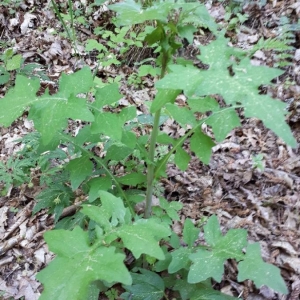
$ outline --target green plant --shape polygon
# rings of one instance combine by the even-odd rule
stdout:
[[[285,105],[279,101],[258,93],[259,86],[267,83],[284,72],[272,68],[252,66],[246,52],[228,46],[228,41],[209,15],[204,5],[179,1],[172,1],[147,3],[147,8],[132,0],[127,0],[109,7],[117,13],[115,25],[130,26],[150,21],[156,25],[144,38],[149,45],[157,45],[158,56],[155,66],[160,69],[159,79],[156,83],[157,93],[150,105],[151,116],[145,119],[152,125],[151,134],[143,133],[137,134],[141,125],[137,120],[136,108],[132,105],[114,110],[122,97],[117,83],[104,84],[101,88],[95,87],[93,76],[88,66],[71,75],[62,74],[57,94],[36,96],[40,86],[38,79],[17,76],[15,85],[1,101],[0,123],[7,127],[29,107],[29,116],[40,135],[35,153],[54,153],[60,145],[64,145],[67,158],[63,159],[57,171],[64,178],[53,186],[48,182],[49,189],[43,192],[45,201],[40,200],[34,210],[47,207],[57,216],[72,199],[72,193],[81,188],[89,197],[80,210],[73,218],[58,224],[59,229],[47,232],[44,237],[56,258],[36,277],[44,284],[44,290],[40,299],[98,299],[99,293],[106,292],[116,285],[123,288],[122,299],[167,299],[169,291],[182,299],[234,299],[213,289],[212,280],[221,282],[225,260],[234,259],[238,264],[238,281],[252,279],[257,286],[266,285],[280,293],[288,293],[278,268],[264,262],[260,255],[259,243],[247,244],[247,230],[231,229],[223,236],[216,216],[211,216],[203,227],[205,243],[200,245],[198,240],[200,231],[189,219],[185,220],[182,238],[172,231],[172,223],[179,220],[179,211],[183,205],[177,202],[168,203],[163,197],[159,197],[159,205],[153,206],[153,188],[157,181],[166,174],[166,164],[172,156],[176,165],[182,170],[187,169],[191,155],[181,148],[184,142],[189,142],[191,151],[205,164],[209,162],[214,144],[223,140],[232,129],[240,125],[236,108],[244,108],[244,116],[258,118],[289,145],[294,147],[296,142],[285,120]],[[173,56],[182,45],[181,40],[185,39],[191,43],[198,26],[204,25],[215,34],[216,39],[206,46],[200,46],[201,53],[198,57],[208,68],[200,69],[185,60],[177,64],[173,63]],[[160,125],[171,116],[186,132],[184,136],[173,138],[160,131]],[[67,133],[68,119],[83,120],[83,125],[77,134]],[[186,106],[180,108],[174,100],[183,91],[187,99]],[[145,199],[144,214],[136,214],[135,205]],[[201,129],[204,123],[212,128],[214,138],[207,136]],[[217,94],[223,96],[226,106],[222,106],[211,96]],[[91,101],[87,94],[92,91],[95,99]],[[127,173],[114,172],[118,166]],[[157,153],[157,142],[161,148]]]

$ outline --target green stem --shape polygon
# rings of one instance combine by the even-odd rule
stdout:
[[[150,217],[152,210],[152,202],[153,186],[154,176],[155,164],[154,159],[156,146],[156,142],[159,129],[159,123],[160,119],[161,111],[160,109],[155,113],[153,126],[150,139],[149,156],[149,163],[147,169],[147,181],[146,202],[146,206],[144,216],[146,219]],[[160,78],[163,78],[166,72],[168,59],[168,55],[167,53],[163,53],[162,65],[161,74]]]

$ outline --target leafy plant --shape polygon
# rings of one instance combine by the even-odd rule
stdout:
[[[241,124],[236,109],[243,108],[245,116],[258,118],[289,145],[294,147],[296,142],[285,120],[285,105],[279,101],[258,93],[259,86],[282,74],[280,70],[260,66],[256,67],[251,65],[248,53],[228,46],[228,41],[208,13],[204,5],[194,2],[148,2],[143,5],[132,0],[127,0],[110,6],[117,14],[115,23],[119,26],[130,26],[150,21],[156,26],[144,36],[145,42],[156,47],[158,54],[155,67],[160,69],[159,79],[155,84],[157,92],[149,107],[151,115],[143,115],[144,124],[152,125],[151,134],[139,133],[141,123],[134,106],[118,107],[118,103],[122,97],[117,83],[103,83],[101,87],[97,87],[90,69],[86,67],[71,75],[62,74],[57,94],[51,95],[46,91],[42,96],[37,96],[40,85],[37,79],[18,75],[14,86],[1,101],[0,123],[7,127],[29,107],[29,116],[40,135],[35,154],[55,153],[60,145],[64,145],[66,157],[62,159],[56,174],[63,177],[44,191],[34,211],[48,207],[55,213],[56,221],[64,206],[69,205],[73,193],[80,188],[88,195],[88,199],[73,219],[59,225],[61,229],[64,225],[72,230],[58,229],[45,233],[45,239],[56,258],[36,276],[44,284],[44,290],[40,299],[97,299],[100,292],[104,293],[115,285],[123,285],[123,299],[151,299],[168,298],[167,292],[171,291],[182,299],[235,299],[212,289],[212,279],[221,282],[225,260],[234,259],[238,264],[238,280],[252,279],[257,286],[266,285],[280,293],[287,293],[287,289],[278,269],[262,261],[258,244],[247,244],[247,231],[240,229],[231,229],[223,236],[216,216],[210,217],[203,228],[205,241],[201,246],[198,241],[200,230],[189,220],[185,220],[182,239],[172,231],[172,222],[179,219],[180,203],[174,202],[168,203],[163,197],[159,197],[159,204],[153,207],[153,189],[158,179],[166,175],[166,164],[172,156],[176,165],[182,170],[187,169],[191,155],[181,148],[184,142],[189,142],[191,151],[204,163],[209,163],[213,146],[226,138],[232,129]],[[207,68],[199,69],[185,59],[174,64],[173,56],[182,45],[184,38],[192,44],[194,34],[199,26],[203,26],[215,33],[215,40],[206,46],[201,46],[198,58]],[[160,131],[160,125],[168,118],[173,118],[187,133],[175,139]],[[81,128],[76,135],[66,131],[69,119],[83,121]],[[177,106],[175,99],[183,91],[187,99],[187,105],[183,107]],[[146,199],[143,215],[135,212],[136,204]],[[207,136],[201,129],[204,123],[212,128],[214,137]],[[220,106],[212,95],[220,94],[227,105]],[[116,165],[126,172],[115,173]],[[86,93],[93,93],[94,99],[90,100]]]

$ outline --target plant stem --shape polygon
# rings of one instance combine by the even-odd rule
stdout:
[[[159,129],[159,124],[161,112],[161,108],[155,113],[153,126],[150,139],[149,156],[149,163],[147,169],[147,183],[146,200],[146,204],[144,216],[146,219],[150,217],[152,209],[152,202],[153,186],[154,176],[155,164],[154,159],[156,146],[156,142]],[[163,78],[166,72],[168,59],[168,55],[165,51],[163,54],[162,61],[162,66],[160,78]]]

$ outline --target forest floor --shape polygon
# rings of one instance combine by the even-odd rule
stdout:
[[[249,241],[256,241],[260,243],[264,260],[279,267],[289,289],[289,296],[279,295],[267,288],[256,289],[251,282],[237,282],[234,262],[227,263],[227,270],[221,283],[214,287],[229,295],[239,295],[243,299],[299,299],[300,289],[300,148],[293,149],[288,147],[259,121],[255,119],[242,119],[242,126],[232,131],[223,142],[213,148],[213,154],[209,165],[204,165],[194,157],[185,173],[178,170],[175,165],[168,164],[168,177],[160,181],[166,199],[179,201],[184,204],[180,221],[175,227],[180,233],[185,217],[198,221],[212,214],[217,214],[224,232],[231,228],[243,228],[248,230]],[[38,299],[43,286],[34,277],[53,257],[42,237],[45,231],[53,228],[53,218],[44,210],[32,216],[31,212],[40,188],[37,184],[31,187],[25,184],[19,187],[13,187],[0,200],[0,299]],[[1,53],[11,46],[24,60],[24,65],[34,62],[39,64],[40,72],[49,78],[43,81],[45,88],[55,89],[60,73],[70,73],[86,64],[94,70],[98,67],[96,59],[86,52],[84,46],[79,46],[80,57],[74,55],[71,43],[65,35],[61,24],[51,8],[51,1],[37,0],[18,1],[0,1],[0,19]],[[281,38],[288,33],[294,40],[286,66],[281,67],[286,72],[276,80],[271,87],[262,87],[262,92],[270,94],[288,104],[287,121],[291,127],[295,138],[300,142],[300,29],[293,30],[292,24],[297,24],[300,14],[300,2],[296,0],[280,1],[272,0],[265,3],[255,1],[240,6],[238,13],[232,14],[227,20],[228,10],[228,2],[208,2],[206,6],[213,17],[221,24],[232,27],[227,32],[227,36],[231,38],[232,43],[242,48],[251,48],[262,38]],[[121,75],[124,100],[135,104],[143,112],[143,99],[152,99],[154,85],[152,77],[143,78],[143,84],[128,79],[137,78],[132,75],[135,71],[133,61],[111,66],[98,70],[97,76],[106,79]],[[92,31],[99,26],[105,27],[103,7],[91,7],[88,1],[73,1],[83,18],[81,23],[76,23],[75,30],[79,45],[84,45],[86,40],[92,37],[104,44],[108,41],[98,37]],[[32,124],[26,118],[26,113],[8,128],[0,128],[0,162],[5,162],[23,146],[15,141],[33,130]],[[284,60],[278,51],[271,49],[264,51],[257,51],[252,58],[252,63],[256,65],[278,66]],[[169,120],[164,128],[168,134],[176,136],[179,127]],[[0,97],[4,96],[7,90],[7,85],[0,85]],[[228,23],[239,14],[240,18],[233,26]],[[209,37],[199,34],[199,40],[209,42]],[[193,59],[193,52],[186,49],[185,56]],[[290,21],[286,24],[282,24],[283,16]],[[241,25],[242,17],[248,15],[247,19]]]

